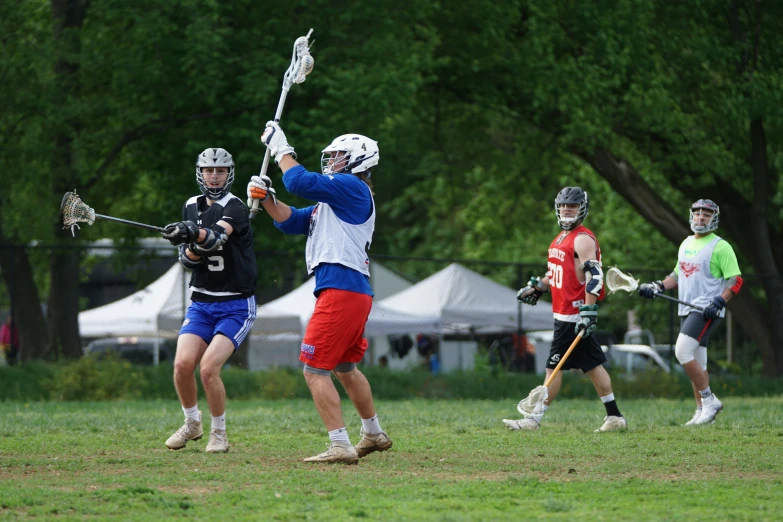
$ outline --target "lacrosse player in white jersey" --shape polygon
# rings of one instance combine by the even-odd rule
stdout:
[[[229,447],[226,426],[226,391],[220,376],[222,367],[251,331],[256,314],[255,293],[257,270],[248,210],[240,199],[229,192],[235,177],[233,157],[223,148],[208,148],[199,155],[196,164],[196,176],[202,195],[189,198],[183,208],[182,221],[168,225],[162,236],[179,247],[179,259],[184,267],[191,270],[192,301],[179,334],[174,365],[174,382],[185,416],[185,424],[166,441],[166,446],[174,451],[183,448],[189,440],[199,440],[203,435],[201,416],[197,403],[197,386],[194,372],[198,365],[211,416],[211,429],[206,451],[212,453],[228,452]]]
[[[723,408],[723,404],[711,391],[707,369],[707,346],[710,335],[725,314],[725,306],[741,289],[743,281],[734,250],[727,242],[714,233],[719,224],[719,206],[710,199],[700,199],[691,206],[689,220],[694,235],[687,237],[680,245],[677,262],[673,272],[661,280],[640,285],[638,292],[641,296],[652,299],[657,293],[677,287],[679,299],[703,308],[703,312],[683,304],[678,304],[678,314],[681,319],[680,332],[676,341],[675,354],[691,380],[697,408],[694,415],[685,425],[700,425],[714,422],[715,417]]]
[[[366,252],[371,243],[375,220],[375,208],[370,180],[371,170],[379,161],[379,151],[376,141],[354,133],[340,136],[322,151],[322,173],[309,172],[295,160],[295,153],[277,123],[269,122],[262,138],[284,174],[283,183],[288,191],[318,203],[300,210],[268,197],[274,191],[267,175],[253,177],[248,185],[248,207],[257,199],[261,200],[263,207],[275,221],[275,226],[285,233],[307,235],[306,258],[308,272],[315,275],[316,305],[301,346],[300,359],[304,364],[304,375],[330,439],[330,449],[303,461],[353,464],[366,455],[391,448],[392,442],[379,424],[369,383],[356,364],[362,360],[367,347],[363,332],[371,309],[373,292],[369,283],[369,258]],[[360,442],[352,447],[343,418],[339,395],[331,378],[332,371],[343,385],[361,418]]]

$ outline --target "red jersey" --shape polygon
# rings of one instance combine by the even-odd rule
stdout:
[[[584,226],[580,225],[569,232],[563,231],[554,238],[548,250],[548,271],[550,290],[552,294],[552,302],[555,319],[563,321],[578,322],[579,307],[585,304],[585,284],[578,279],[575,266],[578,261],[574,248],[574,243],[577,236],[581,234],[587,234],[596,242],[596,258],[600,263],[601,259],[600,248],[594,234]],[[603,299],[606,291],[602,288],[599,299]]]

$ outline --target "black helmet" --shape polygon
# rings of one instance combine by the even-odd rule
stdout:
[[[564,187],[557,195],[555,199],[555,209],[558,223],[563,230],[571,230],[580,224],[588,214],[589,206],[589,199],[587,193],[579,187]],[[579,209],[575,218],[565,218],[561,216],[559,206],[565,204],[579,204]]]

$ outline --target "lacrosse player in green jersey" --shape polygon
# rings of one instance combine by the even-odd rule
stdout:
[[[707,345],[710,335],[725,314],[725,306],[741,289],[743,282],[735,253],[731,245],[714,233],[719,223],[719,206],[710,199],[700,199],[691,206],[689,223],[694,235],[687,237],[680,246],[677,263],[673,272],[661,281],[643,284],[637,289],[640,296],[653,299],[657,293],[677,287],[679,299],[699,307],[704,311],[680,303],[678,313],[681,318],[680,332],[676,342],[675,354],[692,382],[697,408],[693,417],[684,425],[700,425],[714,422],[715,417],[723,408],[723,404],[710,389],[707,368]]]

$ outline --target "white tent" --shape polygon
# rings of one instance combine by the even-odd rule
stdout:
[[[79,313],[80,335],[86,337],[143,336],[162,338],[175,338],[183,321],[185,312],[190,303],[190,290],[188,286],[190,275],[177,261],[165,274],[145,288],[129,296],[109,304]],[[298,316],[268,309],[266,314],[255,322],[253,328],[254,332],[274,333],[285,332],[298,328],[299,322]]]
[[[440,324],[436,316],[432,313],[410,314],[403,311],[390,310],[376,302],[374,302],[365,330],[365,336],[373,336],[412,332],[435,333],[440,332]],[[258,308],[257,313],[258,318],[273,313],[298,314],[300,322],[300,331],[291,333],[303,333],[315,308],[316,299],[313,293],[315,286],[315,278],[311,277],[306,282],[287,294]]]
[[[481,332],[503,330],[509,331],[516,330],[518,325],[519,303],[516,298],[516,291],[493,281],[454,262],[449,266],[405,290],[381,301],[377,304],[385,309],[413,314],[437,314],[446,331],[465,331],[472,329]],[[541,300],[537,306],[522,305],[521,319],[523,330],[552,330],[554,323],[551,304]]]

